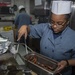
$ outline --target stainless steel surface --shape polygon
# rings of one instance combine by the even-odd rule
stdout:
[[[9,51],[1,55],[0,56],[0,75],[38,75],[34,73],[34,72],[27,68],[25,62],[22,60],[21,56],[24,56],[26,53],[25,54],[26,50],[25,52],[25,47],[21,45],[19,45],[19,52],[17,53],[15,58],[14,59],[14,54],[10,53]],[[15,71],[13,70],[16,69]],[[1,70],[1,68],[2,68],[2,69]]]
[[[13,30],[9,30],[11,31],[0,31],[0,34],[5,37],[10,38],[8,39],[12,42],[14,42],[14,35]],[[2,27],[5,25],[5,27],[7,23],[8,24],[7,26],[11,24],[6,22],[5,24],[4,24],[1,24],[0,22],[0,27],[2,25]],[[4,23],[4,22],[3,21],[3,23]]]
[[[27,46],[26,39],[25,40],[25,46],[26,54],[28,54]]]
[[[71,0],[73,1],[72,10],[70,21],[70,26],[74,31],[75,29],[75,0]]]
[[[24,60],[25,60],[25,62],[28,68],[29,68],[38,74],[40,74],[40,75],[54,75],[57,68],[57,61],[54,60],[46,57],[42,55],[37,53],[39,53],[32,52],[28,54],[23,57]],[[36,62],[33,62],[29,60],[30,57],[38,58],[36,59]],[[42,63],[43,65],[46,65],[53,68],[52,70],[51,69],[48,69],[46,67],[42,66]],[[39,65],[37,63],[39,63]],[[41,66],[40,66],[41,65]]]
[[[14,59],[14,55],[8,52],[9,53],[7,53],[0,55],[0,75],[25,75],[25,73],[30,73],[30,70],[28,68],[27,69],[25,65],[19,65],[17,60],[16,59],[15,57]],[[17,56],[21,59],[19,56],[19,55]],[[22,64],[22,63],[21,62],[21,64]]]
[[[10,53],[6,53],[1,55],[0,56],[0,62],[2,60],[6,60],[14,56]]]
[[[19,49],[19,45],[21,44],[18,43],[11,43],[10,50],[11,53],[13,54],[17,54]]]

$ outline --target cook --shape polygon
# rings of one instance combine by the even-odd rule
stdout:
[[[70,28],[69,25],[69,21],[71,14],[71,8],[72,2],[70,1],[53,1],[52,3],[51,14],[49,23],[45,23],[34,25],[24,25],[19,29],[18,34],[18,39],[19,41],[22,36],[23,35],[24,35],[26,39],[27,35],[31,36],[33,38],[38,38],[42,39],[40,41],[40,53],[55,60],[59,61],[58,66],[59,68],[57,69],[57,73],[60,72],[61,72],[62,75],[71,75],[72,73],[72,66],[75,66],[75,31]]]

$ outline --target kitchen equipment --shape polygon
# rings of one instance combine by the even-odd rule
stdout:
[[[56,70],[58,66],[57,64],[58,62],[54,60],[40,54],[35,52],[31,52],[27,54],[23,57],[23,59],[25,62],[28,68],[32,70],[36,73],[40,75],[54,75]]]
[[[27,46],[26,39],[23,41],[25,42],[25,46],[26,54],[28,54]]]
[[[0,75],[29,75],[31,73],[31,70],[27,68],[25,65],[20,65],[18,64],[18,60],[16,60],[16,58],[14,58],[14,55],[8,52],[1,55],[0,55]],[[19,58],[21,58],[19,57]],[[19,55],[18,55],[19,56]],[[25,74],[26,73],[26,74]]]
[[[4,37],[1,35],[0,36],[0,54],[2,54],[6,52],[9,48],[9,46],[11,43],[8,38]]]
[[[18,52],[19,47],[19,43],[12,43],[10,48],[10,52],[13,54],[17,54]]]

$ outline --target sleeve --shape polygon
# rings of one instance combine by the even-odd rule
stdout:
[[[41,38],[45,30],[47,25],[45,24],[38,24],[36,25],[32,26],[34,25],[30,25],[30,32],[29,36],[31,36],[33,38]]]

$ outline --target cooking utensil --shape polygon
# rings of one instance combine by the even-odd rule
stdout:
[[[26,54],[28,54],[27,46],[26,39],[23,41],[25,42],[25,46]]]

